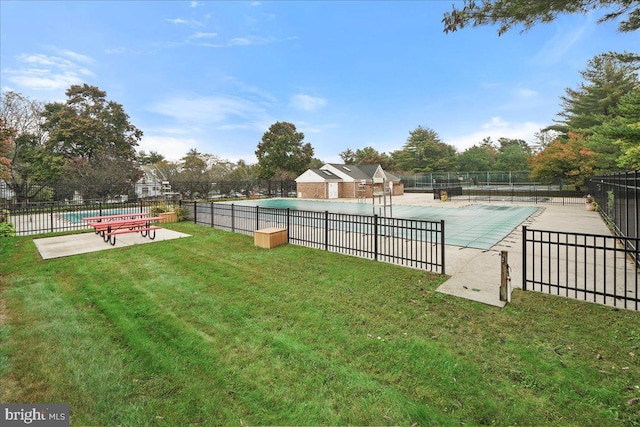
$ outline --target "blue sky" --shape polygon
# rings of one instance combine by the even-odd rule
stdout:
[[[0,85],[3,91],[12,90],[45,102],[65,100],[64,92],[73,84],[88,83],[107,92],[107,98],[123,105],[133,124],[145,133],[138,149],[158,152],[175,161],[192,148],[233,161],[257,162],[254,153],[264,132],[276,121],[293,122],[315,149],[315,157],[327,162],[338,162],[342,151],[370,146],[387,153],[402,148],[410,132],[420,126],[436,130],[443,142],[453,145],[461,152],[486,138],[519,138],[532,142],[534,133],[554,122],[565,88],[577,88],[588,60],[606,51],[640,51],[638,33],[617,33],[617,22],[596,24],[602,13],[566,16],[523,33],[517,29],[499,37],[495,27],[470,28],[444,35],[441,20],[445,11],[461,1],[354,2],[340,1],[225,2],[209,1],[0,1],[0,6]]]

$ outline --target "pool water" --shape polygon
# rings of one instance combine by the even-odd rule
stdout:
[[[398,218],[434,221],[445,220],[445,238],[446,244],[450,245],[483,249],[489,249],[501,241],[539,208],[531,206],[518,206],[482,205],[478,204],[458,207],[393,205],[393,217]],[[268,208],[290,209],[362,215],[374,215],[373,204],[342,202],[315,201],[291,199],[267,199],[265,200],[249,200],[235,203],[236,205],[257,206]]]
[[[87,211],[80,211],[60,214],[60,217],[73,223],[83,223],[82,219],[88,217],[93,217],[103,215],[114,215],[140,212],[139,208],[120,208],[118,209],[104,209],[101,211],[97,210]]]

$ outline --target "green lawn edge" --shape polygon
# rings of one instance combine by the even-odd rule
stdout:
[[[640,362],[640,313],[529,292],[515,291],[512,303],[501,309],[435,292],[446,277],[413,269],[291,245],[268,250],[254,247],[252,237],[179,222],[168,227],[193,237],[42,261],[31,237],[0,237],[0,402],[70,403],[72,425],[563,425],[640,425]]]

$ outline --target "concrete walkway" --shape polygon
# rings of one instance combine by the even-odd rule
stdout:
[[[488,250],[473,249],[447,245],[445,251],[446,274],[452,277],[438,288],[440,292],[503,308],[506,303],[500,300],[499,293],[501,270],[501,251],[507,251],[512,288],[522,288],[522,225],[535,229],[610,235],[611,233],[597,212],[587,211],[584,206],[539,205],[539,209],[495,246]],[[445,204],[449,207],[469,205],[469,201],[460,202],[454,201],[443,202],[439,200],[434,200],[432,194],[407,194],[393,198],[393,204],[404,204],[418,206],[441,206]],[[486,204],[501,205],[500,201]]]
[[[115,246],[105,242],[103,238],[93,233],[85,233],[36,239],[33,240],[37,248],[43,259],[50,259],[105,250],[115,248],[119,248],[139,244],[144,244],[185,237],[190,237],[190,235],[162,228],[156,231],[156,236],[153,241],[147,237],[142,237],[139,233],[135,233],[118,235]]]

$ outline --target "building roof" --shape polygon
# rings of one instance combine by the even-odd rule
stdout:
[[[297,182],[313,182],[313,178],[317,176],[321,177],[322,181],[337,180],[343,180],[343,178],[348,177],[347,181],[360,181],[364,180],[368,181],[372,181],[379,169],[382,173],[387,181],[400,182],[399,178],[385,171],[378,165],[349,165],[343,164],[327,163],[320,169],[309,169],[296,179]],[[377,174],[378,178],[380,178],[380,174]]]
[[[357,180],[367,179],[370,180],[373,175],[369,176],[369,175],[363,172],[359,166],[353,165],[337,164],[329,163],[329,165],[352,178],[352,179]]]
[[[294,180],[297,182],[317,182],[319,177],[321,181],[341,181],[342,179],[329,170],[313,169],[309,169]]]
[[[387,181],[399,181],[401,179],[385,171],[381,168],[379,164],[356,165],[328,164],[341,171],[353,178],[358,180],[363,179],[371,180],[374,176],[379,167],[385,176]]]

